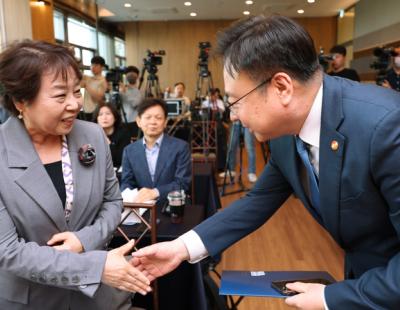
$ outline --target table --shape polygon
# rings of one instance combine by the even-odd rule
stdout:
[[[206,300],[200,264],[190,264],[184,261],[178,268],[169,274],[158,279],[158,288],[159,310],[207,310]],[[203,206],[197,205],[186,205],[182,223],[178,224],[172,224],[169,217],[161,212],[161,207],[158,205],[157,220],[157,241],[159,242],[172,240],[191,229],[205,219],[205,211]],[[140,306],[148,309],[152,309],[152,302],[150,294],[146,297],[136,294],[134,301],[135,306]],[[123,226],[124,231],[131,239],[138,235],[143,227],[140,225]],[[111,243],[111,247],[118,247],[126,242],[124,238],[117,232]],[[142,238],[142,242],[137,245],[140,247],[144,246],[150,242],[149,238]]]

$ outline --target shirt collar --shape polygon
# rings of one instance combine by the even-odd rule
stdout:
[[[299,136],[301,140],[312,146],[319,148],[320,144],[321,115],[322,107],[323,85],[322,83],[315,98],[310,111],[300,131]]]
[[[154,145],[159,147],[161,144],[163,139],[164,133],[162,133],[158,139],[156,141]],[[146,148],[147,147],[145,138],[143,136],[143,144]]]

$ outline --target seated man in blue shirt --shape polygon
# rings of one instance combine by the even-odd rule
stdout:
[[[134,143],[129,145],[124,149],[122,163],[122,169],[121,190],[128,189],[138,188],[139,190],[136,202],[143,202],[158,199],[160,202],[165,200],[169,192],[182,189],[188,192],[191,179],[191,157],[188,144],[184,141],[164,134],[164,130],[167,123],[167,106],[163,100],[151,98],[143,100],[137,109],[138,113],[136,120],[139,128],[143,131],[144,137]]]

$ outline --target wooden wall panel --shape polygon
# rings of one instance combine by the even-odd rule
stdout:
[[[167,55],[163,57],[163,65],[159,66],[159,70],[158,74],[160,83],[162,89],[168,86],[172,87],[175,82],[182,81],[186,84],[187,94],[192,98],[194,97],[197,78],[197,66],[199,52],[198,43],[204,41],[210,41],[213,47],[215,45],[217,32],[231,24],[232,20],[225,20],[221,21],[176,21],[154,22],[131,22],[123,24],[125,31],[127,58],[127,65],[135,65],[141,68],[147,49],[154,50],[164,49]],[[321,45],[327,52],[336,42],[336,36],[337,26],[336,18],[332,17],[326,18],[302,18],[296,20],[301,24],[309,31],[314,40],[317,51]],[[222,65],[219,59],[210,59],[210,63],[209,67],[214,81],[214,86],[223,89]]]
[[[32,38],[35,40],[41,40],[54,43],[55,42],[54,35],[53,10],[53,1],[48,1],[49,5],[41,6],[35,5],[34,2],[30,2],[30,6],[32,22]]]

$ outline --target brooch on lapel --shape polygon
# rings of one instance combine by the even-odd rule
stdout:
[[[88,166],[92,165],[95,161],[96,157],[96,153],[94,147],[90,144],[84,144],[83,146],[79,148],[78,154],[79,160],[84,166]]]

